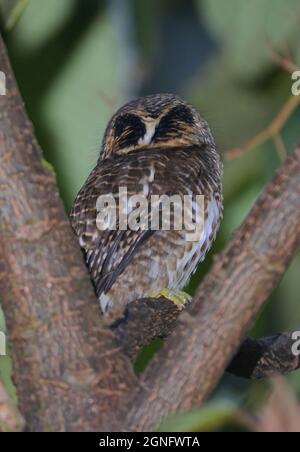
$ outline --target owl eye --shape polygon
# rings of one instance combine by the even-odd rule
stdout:
[[[160,140],[164,138],[168,138],[172,134],[177,132],[180,124],[193,125],[194,119],[192,113],[188,107],[183,105],[178,105],[171,109],[166,115],[162,117],[159,124],[156,129],[155,136],[154,134],[153,140]]]
[[[114,127],[114,135],[118,140],[120,147],[123,147],[132,145],[137,144],[138,140],[146,133],[146,129],[145,125],[141,119],[137,115],[128,113],[120,116],[116,119]]]

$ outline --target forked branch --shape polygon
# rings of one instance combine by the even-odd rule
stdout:
[[[221,255],[216,257],[214,265],[200,285],[190,307],[180,316],[176,330],[171,334],[162,348],[157,354],[142,376],[142,388],[137,389],[132,402],[132,409],[128,414],[126,426],[128,430],[148,430],[154,428],[162,417],[174,412],[187,410],[203,401],[210,393],[220,378],[239,346],[246,331],[280,279],[300,245],[300,147],[297,147],[284,163],[257,201],[244,222],[237,231]]]

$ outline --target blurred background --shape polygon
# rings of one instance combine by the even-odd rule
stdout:
[[[68,212],[77,192],[96,162],[104,130],[111,115],[125,102],[140,95],[161,92],[177,93],[193,104],[209,122],[225,164],[224,188],[225,215],[217,241],[205,263],[195,274],[188,289],[192,293],[210,266],[213,256],[226,245],[233,231],[242,221],[262,189],[293,145],[300,140],[300,97],[291,96],[291,73],[300,67],[300,2],[295,0],[140,0],[0,0],[1,22],[11,61],[25,104],[46,159],[55,169],[62,199]],[[239,429],[230,417],[232,412],[254,412],[261,410],[269,390],[266,382],[250,382],[226,375],[205,407],[186,416],[172,419],[166,428],[176,430]],[[279,331],[300,328],[300,258],[299,254],[250,331],[253,336],[269,335]],[[0,375],[12,394],[15,390],[9,378],[10,368],[9,358],[0,358]],[[140,372],[160,343],[156,342],[144,351],[135,367]],[[300,393],[300,374],[294,373],[287,378],[293,393]],[[279,127],[273,125],[270,133],[257,136],[278,116],[284,119]],[[230,150],[254,138],[238,158]],[[5,326],[0,318],[0,330]]]

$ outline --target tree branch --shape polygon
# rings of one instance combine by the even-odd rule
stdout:
[[[155,338],[165,338],[175,329],[180,311],[173,302],[163,298],[158,299],[141,299],[131,302],[126,308],[123,317],[115,321],[110,327],[114,333],[119,346],[126,355],[133,361],[137,358],[137,356],[144,346],[148,344]]]
[[[246,338],[243,342],[238,352],[234,357],[226,371],[240,377],[253,379],[270,378],[279,374],[283,375],[300,368],[300,357],[293,354],[292,347],[295,342],[292,338],[292,332],[286,332],[258,339]]]
[[[300,244],[300,148],[298,147],[287,159],[255,204],[245,221],[238,230],[222,254],[216,258],[212,269],[202,282],[191,305],[180,317],[177,328],[154,358],[142,376],[142,386],[135,391],[131,410],[128,414],[125,426],[127,430],[147,431],[153,429],[160,419],[170,413],[188,410],[193,406],[202,402],[215,386],[238,347],[245,332],[281,277]]]
[[[16,86],[2,42],[0,42],[0,67],[6,73],[8,94],[0,97],[0,207],[1,219],[0,292],[12,349],[14,374],[21,409],[29,430],[96,430],[106,431],[124,429],[146,431],[153,428],[160,418],[174,411],[190,409],[194,404],[202,402],[214,387],[235,352],[247,328],[280,278],[300,244],[300,149],[295,150],[262,195],[223,253],[218,257],[210,273],[206,276],[197,293],[193,304],[180,316],[176,330],[168,339],[144,374],[139,386],[129,361],[119,350],[113,332],[103,326],[95,298],[79,248],[70,228],[57,192],[54,176],[43,165],[41,152],[35,140]],[[134,357],[143,342],[160,332],[165,336],[173,326],[178,312],[167,302],[149,301],[132,303],[125,314],[125,319],[114,323],[113,329]],[[151,313],[147,331],[142,320],[142,313],[146,306]],[[250,376],[258,373],[252,369]]]
[[[179,319],[180,311],[173,303],[168,300],[163,299],[157,300],[143,299],[130,303],[127,307],[123,318],[115,321],[111,328],[114,332],[121,348],[126,355],[134,362],[142,348],[156,338],[166,338],[175,329]],[[295,342],[292,337],[293,332],[285,332],[257,339],[246,337],[243,341],[238,351],[225,371],[237,376],[249,379],[254,379],[269,378],[275,375],[279,374],[283,375],[298,369],[300,366],[300,358],[292,353],[292,347]]]
[[[3,42],[0,36],[0,69],[6,74],[7,94],[0,97],[0,232],[1,242],[0,265],[0,282],[1,304],[4,310],[9,339],[11,343],[13,363],[13,377],[17,388],[20,410],[25,419],[28,430],[40,430],[63,431],[110,430],[122,417],[122,409],[126,409],[123,399],[137,384],[129,360],[119,352],[112,332],[102,326],[98,306],[77,241],[72,232],[56,187],[55,177],[43,163],[41,150],[36,142],[14,79]]]

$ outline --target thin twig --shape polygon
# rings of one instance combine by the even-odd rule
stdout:
[[[283,56],[275,50],[271,48],[272,56],[272,57],[274,61],[278,66],[279,67],[285,71],[285,72],[292,73],[299,70],[299,66],[292,61],[291,60],[288,56]]]
[[[276,136],[280,132],[290,116],[291,116],[300,103],[300,96],[291,96],[288,100],[284,105],[280,111],[266,128],[240,146],[229,150],[225,151],[224,155],[227,160],[231,160],[240,156],[246,153]]]
[[[284,142],[280,133],[279,132],[274,134],[273,139],[274,144],[277,154],[279,158],[282,162],[284,161],[287,155],[287,150]]]

